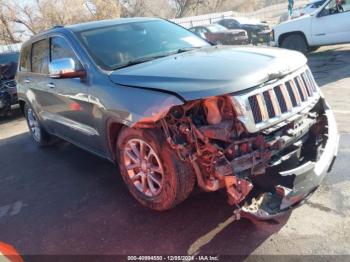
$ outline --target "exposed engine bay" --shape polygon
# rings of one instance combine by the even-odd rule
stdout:
[[[263,206],[265,211],[272,214],[279,209],[282,199],[288,189],[293,187],[294,176],[282,176],[278,173],[286,167],[290,169],[299,166],[307,161],[316,161],[327,139],[325,135],[327,122],[320,100],[310,111],[300,113],[274,127],[254,134],[248,133],[243,124],[237,119],[237,115],[230,96],[223,96],[193,101],[184,105],[172,107],[165,117],[160,120],[161,126],[168,142],[182,160],[190,162],[196,174],[199,187],[206,191],[215,191],[226,187],[229,204],[248,212],[253,213]]]

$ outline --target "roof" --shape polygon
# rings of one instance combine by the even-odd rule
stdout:
[[[37,34],[33,36],[27,41],[24,43],[24,47],[25,46],[48,34],[55,33],[63,32],[67,30],[75,32],[87,30],[114,25],[138,22],[153,21],[160,20],[162,19],[157,18],[141,17],[137,17],[135,18],[124,18],[112,19],[95,21],[65,26],[55,26],[50,29],[44,31]]]
[[[156,20],[161,20],[157,18],[140,17],[136,17],[138,18],[125,18],[113,19],[96,21],[83,23],[67,26],[63,27],[69,29],[75,32],[78,31],[90,30],[92,29],[109,26],[120,24],[149,21]]]

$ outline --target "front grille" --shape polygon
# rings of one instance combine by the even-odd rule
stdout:
[[[266,90],[261,93],[258,93],[248,97],[249,104],[251,108],[255,124],[259,124],[272,118],[277,117],[284,113],[291,112],[296,107],[300,106],[302,102],[306,102],[313,97],[317,90],[316,84],[311,73],[308,69],[298,75]]]

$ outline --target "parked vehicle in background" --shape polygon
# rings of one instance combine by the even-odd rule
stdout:
[[[296,18],[304,15],[313,13],[314,12],[318,9],[323,6],[323,4],[327,1],[325,0],[313,0],[309,2],[309,3],[302,7],[295,9],[293,12],[292,18]]]
[[[1,53],[0,56],[0,117],[7,116],[11,110],[11,106],[18,103],[17,96],[17,92],[15,78],[16,73],[18,65],[19,52],[13,52],[9,53]]]
[[[246,31],[247,31],[249,44],[250,43],[256,44],[261,43],[266,43],[270,42],[270,29],[268,24],[255,19],[243,18],[226,18],[215,22],[229,29],[242,29]]]
[[[275,45],[280,47],[299,51],[304,53],[315,50],[320,46],[346,43],[350,43],[350,0],[327,0],[321,8],[310,14],[291,20],[287,21],[275,26],[273,29],[274,41],[273,39]]]
[[[188,30],[164,20],[149,18],[131,18],[93,22],[51,29],[32,38],[22,46],[20,65],[17,77],[20,104],[26,117],[33,140],[40,146],[52,144],[53,137],[58,136],[117,164],[121,174],[132,195],[143,205],[154,210],[167,210],[187,199],[196,182],[200,188],[206,191],[226,190],[229,204],[257,218],[268,219],[287,211],[314,192],[326,174],[331,170],[337,151],[339,137],[333,114],[323,97],[307,65],[305,56],[300,53],[276,48],[262,48],[242,46],[213,46]]]
[[[209,24],[211,25],[206,25],[193,27],[189,29],[191,31],[197,35],[213,44],[232,45],[243,45],[248,43],[248,36],[246,31],[241,29],[228,29],[225,27],[218,24]]]

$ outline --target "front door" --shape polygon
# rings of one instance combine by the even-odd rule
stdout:
[[[318,14],[312,17],[312,33],[313,41],[314,45],[325,45],[329,44],[350,43],[350,0],[331,0],[326,5]]]
[[[59,135],[77,144],[98,152],[101,147],[98,144],[99,133],[94,127],[93,106],[89,101],[89,87],[86,79],[77,78],[60,78],[62,79],[49,78],[46,84],[53,91],[52,103],[48,106],[46,111],[47,117],[51,119],[52,127]],[[76,70],[81,70],[83,68],[82,64],[75,53],[72,47],[64,36],[54,36],[50,38],[50,62],[54,60],[65,58],[72,58],[75,62]]]

